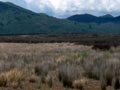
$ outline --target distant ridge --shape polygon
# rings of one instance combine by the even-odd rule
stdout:
[[[93,21],[94,22],[97,18],[98,17],[88,14],[82,14],[80,15],[74,15],[68,18],[68,20],[80,22],[88,23]]]
[[[115,18],[111,15],[109,14],[105,14],[107,15],[100,16],[100,18]]]
[[[88,14],[82,14],[80,15],[74,15],[67,18],[69,20],[83,23],[106,23],[110,22],[117,23],[119,22],[120,24],[120,20],[119,17],[113,17],[112,15],[108,14],[101,16],[99,16],[99,17]]]

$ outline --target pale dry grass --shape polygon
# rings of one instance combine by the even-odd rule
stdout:
[[[107,88],[107,83],[110,76],[110,81],[111,79],[113,80],[109,82],[114,84],[111,87],[117,88],[115,86],[118,79],[120,75],[120,66],[120,47],[110,49],[110,50],[103,51],[99,50],[93,50],[91,45],[90,47],[86,46],[78,45],[71,43],[40,43],[36,44],[18,43],[0,43],[0,88],[1,90],[1,86],[8,88],[12,87],[16,87],[16,90],[18,90],[22,88],[21,90],[65,90],[63,89],[68,88],[71,90],[75,90],[75,88],[81,88],[87,83],[84,83],[84,78],[86,78],[100,82],[101,80],[101,88]],[[91,85],[90,90],[94,90],[94,85],[89,84],[84,86],[89,88],[89,85]],[[117,84],[120,84],[118,81]],[[54,72],[54,74],[50,73]],[[27,88],[30,87],[29,89]],[[59,87],[60,89],[57,88]],[[13,89],[8,89],[11,90]]]

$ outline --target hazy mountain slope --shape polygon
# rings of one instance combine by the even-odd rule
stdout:
[[[96,23],[80,23],[73,21],[57,19],[58,18],[51,17],[47,15],[43,14],[38,14],[33,12],[20,7],[8,2],[6,3],[0,2],[0,34],[33,34],[54,34],[77,33],[83,33],[87,34],[92,33],[120,33],[120,24],[118,23],[116,24],[112,23],[100,24],[100,25]],[[97,17],[95,17],[90,15],[87,15],[85,16],[86,20],[90,17],[91,21],[92,20]],[[116,21],[117,23],[117,18]]]

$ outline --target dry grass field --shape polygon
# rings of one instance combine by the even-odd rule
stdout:
[[[86,46],[78,45],[71,43],[39,43],[35,44],[19,43],[0,43],[0,90],[119,90],[120,88],[120,47],[112,48],[109,50],[93,50],[91,45],[90,47]]]

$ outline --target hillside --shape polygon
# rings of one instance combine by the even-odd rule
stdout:
[[[34,13],[32,12],[15,5],[10,3],[6,3],[0,2],[0,34],[54,34],[58,33],[56,34],[67,33],[75,33],[82,32],[82,28],[81,25],[77,24],[73,22],[71,22],[67,20],[61,20],[48,16],[44,14],[40,14]]]
[[[6,3],[0,2],[0,34],[3,35],[9,35],[26,34],[30,35],[37,34],[74,34],[79,33],[89,34],[93,33],[92,34],[102,33],[107,34],[111,33],[114,34],[119,34],[120,32],[120,25],[119,21],[118,21],[120,17],[117,17],[115,21],[119,23],[114,23],[112,22],[103,24],[91,23],[86,23],[89,21],[94,21],[94,20],[96,17],[90,15],[86,15],[82,17],[86,18],[86,22],[83,22],[79,23],[75,21],[72,21],[64,19],[59,19],[52,17],[49,16],[45,14],[38,14],[15,5],[11,3],[7,2]]]

